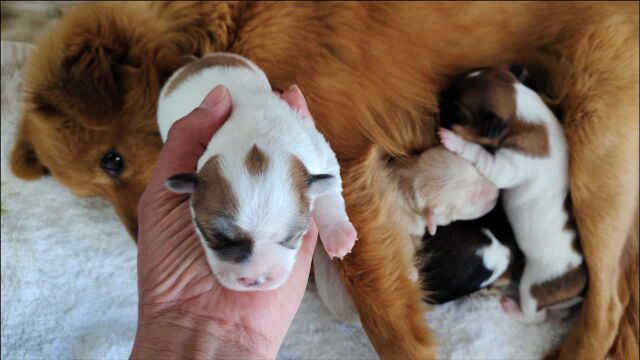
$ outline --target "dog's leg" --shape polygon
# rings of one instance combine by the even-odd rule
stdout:
[[[343,280],[349,291],[360,316],[361,322],[372,344],[381,358],[414,359],[435,359],[435,345],[424,319],[426,307],[422,300],[422,293],[417,283],[410,280],[409,265],[413,260],[407,255],[406,244],[412,241],[405,229],[399,229],[394,220],[395,195],[388,190],[393,188],[385,176],[382,164],[378,167],[374,164],[363,163],[351,168],[345,179],[345,197],[350,218],[358,231],[358,238],[353,251],[342,260],[337,262]]]
[[[532,285],[535,283],[533,275],[540,272],[531,264],[527,262],[519,286],[519,295],[520,307],[522,311],[522,317],[518,318],[519,321],[530,324],[534,324],[544,322],[546,319],[547,313],[546,309],[537,310],[538,302],[533,296],[531,292]]]
[[[558,354],[559,358],[581,358],[604,359],[614,343],[625,308],[616,286],[630,269],[620,265],[624,247],[637,205],[638,183],[638,134],[639,130],[638,105],[638,3],[631,9],[619,8],[615,22],[608,21],[611,17],[600,17],[603,22],[596,22],[583,29],[579,36],[574,36],[570,42],[555,45],[563,48],[566,63],[550,62],[546,67],[551,69],[552,93],[559,94],[564,117],[564,127],[571,151],[570,168],[570,188],[585,261],[589,276],[588,289],[577,321]],[[606,44],[603,48],[592,44]]]
[[[615,359],[638,359],[640,356],[640,289],[640,265],[639,252],[640,244],[638,207],[636,207],[636,212],[634,222],[629,235],[621,264],[624,274],[620,279],[618,286],[618,292],[621,299],[625,305],[625,310],[618,329],[618,334],[611,350],[610,355]]]
[[[327,309],[340,321],[353,324],[358,324],[359,320],[357,311],[335,265],[325,252],[322,245],[318,241],[313,257],[313,265],[315,281],[318,294]]]

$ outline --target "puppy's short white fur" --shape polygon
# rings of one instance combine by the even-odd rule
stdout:
[[[561,125],[555,116],[535,92],[522,84],[515,82],[514,87],[518,119],[522,121],[543,124],[548,132],[549,155],[541,157],[527,154],[515,149],[501,148],[492,155],[478,144],[470,143],[452,132],[444,129],[440,130],[440,137],[445,147],[473,163],[480,172],[500,189],[505,189],[502,197],[505,210],[514,231],[517,242],[525,256],[526,263],[520,284],[520,305],[524,322],[533,323],[545,321],[547,313],[546,309],[538,309],[538,303],[531,292],[532,286],[558,278],[581,265],[583,261],[582,255],[574,249],[573,243],[576,237],[575,230],[565,227],[569,215],[564,207],[564,201],[568,193],[568,147]]]
[[[167,185],[174,191],[191,193],[191,208],[195,227],[204,248],[209,265],[221,284],[227,288],[242,291],[265,290],[277,288],[285,282],[294,264],[301,240],[307,231],[312,211],[326,251],[332,257],[342,257],[350,251],[356,238],[355,230],[348,219],[343,198],[339,166],[334,153],[325,139],[316,129],[312,119],[302,117],[277,95],[273,93],[266,75],[253,63],[247,59],[233,54],[215,53],[187,65],[173,75],[165,85],[159,98],[158,123],[163,141],[166,141],[171,125],[197,107],[211,89],[220,83],[229,90],[232,101],[232,112],[225,124],[215,134],[198,163],[196,175],[171,178]],[[230,204],[212,204],[210,199],[224,199]],[[247,165],[253,155],[258,160],[253,169]],[[306,177],[302,179],[294,178],[302,171]],[[222,193],[220,188],[229,189]],[[211,184],[215,180],[220,184]]]

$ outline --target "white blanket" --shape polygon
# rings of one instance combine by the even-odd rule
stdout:
[[[136,247],[117,218],[112,208],[104,199],[79,199],[49,177],[32,182],[21,181],[10,172],[9,159],[20,108],[21,69],[28,47],[19,43],[2,42],[1,171],[2,212],[1,221],[1,342],[3,359],[25,358],[68,359],[125,359],[129,354],[136,328]],[[504,315],[496,297],[476,295],[437,307],[427,315],[428,323],[436,332],[440,358],[511,359],[538,358],[548,349],[560,341],[571,322],[549,322],[534,326],[520,325]],[[299,359],[376,358],[375,353],[361,327],[341,324],[332,318],[318,298],[314,285],[310,282],[302,305],[279,353],[279,359]]]

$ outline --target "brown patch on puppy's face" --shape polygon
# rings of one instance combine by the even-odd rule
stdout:
[[[507,71],[499,68],[488,68],[468,72],[459,77],[452,86],[443,96],[441,100],[441,118],[443,125],[449,127],[456,125],[469,128],[466,133],[459,135],[487,137],[492,140],[496,139],[501,135],[505,125],[516,118],[516,102],[514,88],[517,79]]]
[[[214,156],[206,162],[197,175],[197,184],[193,192],[192,201],[196,225],[206,243],[216,254],[220,259],[237,263],[245,261],[250,257],[253,244],[252,238],[236,225],[235,221],[238,211],[238,202],[228,181],[222,173],[219,156]]]
[[[546,128],[543,124],[524,122],[518,118],[517,113],[515,84],[519,81],[511,72],[502,67],[496,67],[471,71],[461,76],[445,94],[441,101],[441,121],[443,126],[451,128],[454,132],[466,140],[495,149],[502,148],[511,148],[533,156],[547,156],[549,152],[548,136]]]
[[[310,200],[308,194],[308,184],[309,174],[306,168],[299,158],[295,156],[290,157],[289,171],[291,180],[296,192],[298,196],[299,209],[301,213],[305,213],[309,211],[310,205]]]
[[[255,144],[253,146],[247,155],[245,159],[245,166],[250,174],[254,176],[260,175],[266,172],[269,163],[269,159]]]

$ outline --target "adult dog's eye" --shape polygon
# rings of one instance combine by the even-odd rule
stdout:
[[[114,177],[118,177],[122,172],[124,168],[124,161],[122,157],[116,150],[111,150],[102,157],[100,166],[109,176]]]

